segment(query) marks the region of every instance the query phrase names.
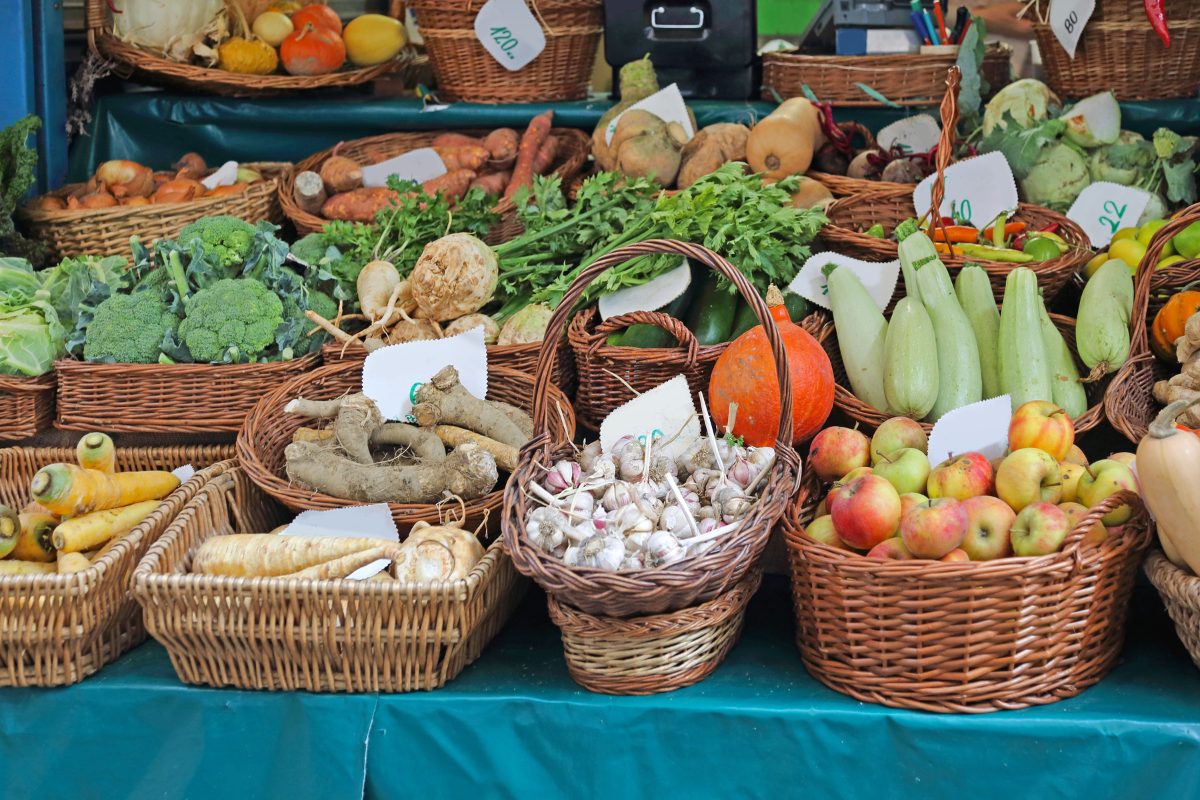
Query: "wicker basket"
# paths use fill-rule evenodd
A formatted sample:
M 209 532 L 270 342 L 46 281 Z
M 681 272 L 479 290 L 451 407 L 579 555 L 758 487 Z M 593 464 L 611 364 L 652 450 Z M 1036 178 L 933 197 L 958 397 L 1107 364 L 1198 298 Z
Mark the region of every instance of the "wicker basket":
M 0 375 L 0 440 L 13 441 L 35 436 L 52 426 L 55 415 L 55 397 L 57 385 L 57 375 L 52 371 L 43 375 L 34 377 Z
M 247 417 L 237 440 L 238 455 L 243 469 L 262 490 L 292 511 L 339 508 L 358 503 L 298 487 L 289 481 L 286 475 L 284 451 L 295 431 L 309 421 L 283 411 L 285 404 L 299 396 L 314 400 L 330 399 L 361 389 L 362 363 L 341 362 L 325 366 L 277 386 L 262 398 Z M 507 402 L 531 412 L 534 407 L 534 381 L 531 375 L 492 366 L 489 370 L 487 398 Z M 556 443 L 570 442 L 574 438 L 575 420 L 571 403 L 559 389 L 551 387 L 538 398 L 551 403 L 552 432 Z M 473 529 L 486 521 L 490 530 L 498 530 L 503 489 L 501 485 L 488 495 L 466 503 L 466 528 Z M 397 526 L 405 533 L 416 522 L 437 517 L 436 506 L 393 503 L 390 507 Z
M 835 390 L 834 405 L 844 416 L 858 424 L 865 433 L 873 433 L 884 421 L 896 415 L 881 412 L 861 401 L 852 393 L 841 356 L 836 330 L 833 322 L 827 322 L 818 338 L 829 357 L 835 375 Z M 1089 407 L 1085 413 L 1073 420 L 1076 437 L 1096 427 L 1105 419 L 1104 407 L 1105 393 L 1113 378 L 1110 374 L 1097 381 L 1085 384 Z M 1087 376 L 1089 370 L 1079 357 L 1075 339 L 1076 319 L 1050 313 L 1050 318 L 1062 335 L 1074 358 L 1076 367 L 1081 376 Z M 933 430 L 933 424 L 925 422 L 918 422 L 927 434 Z
M 484 0 L 460 0 L 448 3 L 441 0 L 408 0 L 414 11 L 443 99 L 483 103 L 524 103 L 581 100 L 587 97 L 597 49 L 603 29 L 603 3 L 599 0 L 526 0 L 526 4 L 539 20 L 546 40 L 545 50 L 518 71 L 506 70 L 479 42 L 474 29 L 475 18 Z
M 763 101 L 774 102 L 807 95 L 804 90 L 806 86 L 821 101 L 841 107 L 869 107 L 887 105 L 863 90 L 858 84 L 865 84 L 897 105 L 908 106 L 932 105 L 944 94 L 946 71 L 956 64 L 957 56 L 922 55 L 823 56 L 772 51 L 763 55 Z M 982 71 L 992 94 L 1011 82 L 1011 48 L 1003 44 L 989 44 Z
M 113 432 L 188 433 L 236 433 L 267 387 L 319 366 L 320 354 L 311 354 L 291 361 L 233 365 L 193 364 L 113 364 L 60 360 L 55 365 L 58 376 L 57 414 L 55 427 L 67 430 L 102 430 Z
M 1145 573 L 1157 590 L 1175 626 L 1178 636 L 1187 649 L 1194 663 L 1200 668 L 1200 579 L 1171 563 L 1161 549 L 1154 548 L 1149 552 L 1144 563 Z
M 557 335 L 566 324 L 572 309 L 588 287 L 603 271 L 643 255 L 677 254 L 714 268 L 732 281 L 763 323 L 776 365 L 781 394 L 779 433 L 775 445 L 777 460 L 757 502 L 739 528 L 706 553 L 659 568 L 618 572 L 571 567 L 534 546 L 524 534 L 524 521 L 533 504 L 525 488 L 531 481 L 540 480 L 544 469 L 572 453 L 569 447 L 552 441 L 547 430 L 555 415 L 545 397 L 550 385 L 550 345 L 544 341 L 536 375 L 533 440 L 522 449 L 518 467 L 505 489 L 503 520 L 504 541 L 519 571 L 535 579 L 549 594 L 586 614 L 624 618 L 666 612 L 708 601 L 736 586 L 761 558 L 771 529 L 792 489 L 798 460 L 792 445 L 792 389 L 784 347 L 764 301 L 745 277 L 724 258 L 698 245 L 668 240 L 652 240 L 619 248 L 590 264 L 566 291 L 547 327 L 547 335 Z
M 4 611 L 0 619 L 0 686 L 51 686 L 71 684 L 88 677 L 145 639 L 140 609 L 128 589 L 132 569 L 187 501 L 211 478 L 223 471 L 219 461 L 232 455 L 232 447 L 117 448 L 117 470 L 174 469 L 189 463 L 198 469 L 197 473 L 163 501 L 158 509 L 116 543 L 107 554 L 84 572 L 67 575 L 0 576 L 0 590 Z M 30 502 L 29 483 L 39 469 L 55 462 L 76 463 L 74 448 L 11 448 L 0 450 L 0 502 L 17 509 Z
M 385 134 L 342 143 L 338 155 L 350 158 L 361 164 L 379 163 L 419 148 L 429 147 L 439 131 Z M 307 158 L 294 166 L 279 182 L 279 201 L 286 216 L 292 220 L 300 236 L 321 231 L 328 221 L 322 217 L 302 211 L 295 203 L 294 194 L 296 176 L 305 171 L 318 171 L 334 150 L 330 148 Z M 558 152 L 552 165 L 554 173 L 560 176 L 564 185 L 568 185 L 590 155 L 591 138 L 580 130 L 555 127 L 550 133 L 558 139 Z M 502 219 L 488 232 L 487 241 L 493 245 L 508 241 L 524 232 L 523 226 L 517 218 L 517 210 L 513 199 L 502 198 L 493 209 Z M 486 135 L 485 131 L 471 130 L 462 132 L 468 135 Z
M 865 231 L 875 224 L 881 224 L 889 233 L 904 220 L 918 216 L 913 202 L 912 189 L 903 187 L 895 189 L 883 189 L 837 200 L 826 212 L 831 222 L 821 229 L 821 237 L 830 248 L 846 255 L 870 261 L 895 261 L 898 257 L 897 243 L 889 239 L 882 239 L 866 235 Z M 1011 221 L 1026 222 L 1029 229 L 1036 230 L 1055 224 L 1059 225 L 1058 234 L 1068 243 L 1077 247 L 1054 259 L 1023 264 L 1004 263 L 944 254 L 941 259 L 953 276 L 968 261 L 981 264 L 988 273 L 997 302 L 1001 302 L 1007 275 L 1016 266 L 1028 267 L 1035 272 L 1045 300 L 1050 302 L 1074 275 L 1091 257 L 1089 240 L 1081 228 L 1065 216 L 1044 208 L 1021 203 Z M 905 295 L 902 277 L 897 286 L 892 305 Z
M 474 660 L 509 618 L 527 588 L 497 539 L 465 580 L 412 586 L 397 582 L 321 581 L 274 578 L 233 578 L 189 574 L 197 546 L 214 536 L 267 531 L 291 518 L 260 492 L 236 462 L 227 471 L 211 480 L 182 511 L 138 566 L 133 576 L 134 594 L 144 610 L 147 630 L 166 647 L 179 677 L 184 683 L 236 688 L 333 692 L 397 692 L 440 688 Z
M 1117 663 L 1124 636 L 1128 604 L 1140 559 L 1152 536 L 1148 513 L 1135 493 L 1124 491 L 1095 506 L 1070 534 L 1062 552 L 1037 558 L 1008 558 L 987 562 L 948 563 L 871 559 L 818 543 L 803 533 L 822 495 L 815 472 L 809 468 L 782 522 L 791 568 L 798 645 L 808 672 L 827 686 L 861 701 L 914 710 L 959 713 L 979 713 L 1045 704 L 1076 695 L 1102 678 Z M 1090 523 L 1124 502 L 1135 505 L 1134 517 L 1099 546 L 1078 546 Z
M 695 684 L 711 675 L 737 642 L 742 630 L 746 606 L 761 582 L 761 572 L 753 569 L 733 588 L 714 599 L 693 607 L 670 613 L 622 619 L 584 614 L 548 595 L 550 619 L 561 628 L 565 657 L 571 677 L 589 691 L 613 695 L 647 695 L 671 691 Z
M 1092 16 L 1083 31 L 1073 58 L 1061 47 L 1049 24 L 1035 20 L 1033 26 L 1048 85 L 1063 98 L 1080 98 L 1111 89 L 1121 101 L 1150 100 L 1195 96 L 1200 85 L 1200 5 L 1191 0 L 1165 0 L 1165 14 L 1170 33 L 1171 47 L 1164 46 L 1151 27 L 1142 0 L 1099 0 Z
M 221 215 L 235 216 L 252 224 L 265 219 L 277 224 L 284 219 L 278 200 L 278 183 L 291 167 L 291 163 L 246 163 L 245 167 L 258 170 L 266 179 L 237 194 L 178 203 L 77 210 L 51 211 L 35 209 L 30 202 L 17 208 L 17 215 L 32 237 L 47 242 L 55 259 L 86 255 L 130 257 L 130 236 L 137 234 L 146 245 L 157 239 L 176 237 L 184 227 L 203 217 Z M 69 184 L 49 194 L 65 198 L 82 184 Z

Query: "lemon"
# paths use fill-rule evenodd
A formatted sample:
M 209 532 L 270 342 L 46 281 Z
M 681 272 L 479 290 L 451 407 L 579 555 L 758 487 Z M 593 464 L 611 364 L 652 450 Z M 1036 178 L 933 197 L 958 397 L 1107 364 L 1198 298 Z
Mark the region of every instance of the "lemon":
M 1166 220 L 1159 219 L 1147 222 L 1138 230 L 1137 241 L 1149 248 L 1151 239 L 1158 230 L 1166 224 Z M 1164 246 L 1160 257 L 1167 257 L 1176 254 L 1176 250 L 1172 241 L 1168 241 Z
M 1111 258 L 1106 250 L 1099 253 L 1087 263 L 1084 269 L 1085 278 L 1090 279 L 1095 272 L 1105 263 Z
M 1129 227 L 1118 230 L 1112 237 L 1112 242 L 1115 242 L 1128 239 L 1131 240 L 1136 240 L 1138 235 L 1139 229 L 1136 227 Z
M 1177 253 L 1188 259 L 1195 258 L 1200 255 L 1200 221 L 1190 225 L 1173 238 L 1172 243 Z
M 1130 268 L 1135 273 L 1139 263 L 1146 252 L 1146 247 L 1134 238 L 1127 238 L 1112 242 L 1109 249 L 1109 258 L 1124 261 Z
M 1185 260 L 1182 256 L 1176 255 L 1170 255 L 1160 260 L 1156 265 L 1155 269 L 1160 269 Z

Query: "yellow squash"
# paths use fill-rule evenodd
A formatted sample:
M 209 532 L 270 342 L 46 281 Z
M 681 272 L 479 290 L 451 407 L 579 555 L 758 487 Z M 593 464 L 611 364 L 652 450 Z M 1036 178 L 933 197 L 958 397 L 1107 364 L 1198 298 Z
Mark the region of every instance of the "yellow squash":
M 219 47 L 219 67 L 226 71 L 244 74 L 267 75 L 273 73 L 278 65 L 278 53 L 266 42 L 257 39 L 251 40 L 234 36 Z
M 1138 446 L 1136 457 L 1137 474 L 1143 498 L 1158 522 L 1160 537 L 1169 540 L 1176 552 L 1194 571 L 1200 571 L 1200 437 L 1190 432 L 1181 431 L 1174 427 L 1174 418 L 1195 402 L 1183 400 L 1172 403 L 1162 410 Z

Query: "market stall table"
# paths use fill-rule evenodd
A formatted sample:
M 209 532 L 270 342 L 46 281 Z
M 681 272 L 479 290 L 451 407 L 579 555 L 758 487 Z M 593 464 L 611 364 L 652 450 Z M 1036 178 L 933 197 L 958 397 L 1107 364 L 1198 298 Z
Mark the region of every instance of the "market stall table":
M 1200 675 L 1179 642 L 1156 594 L 1144 581 L 1136 595 L 1124 662 L 1099 685 L 1070 700 L 1039 708 L 975 716 L 929 715 L 862 704 L 825 688 L 806 674 L 792 641 L 790 598 L 781 578 L 769 578 L 751 604 L 744 638 L 711 678 L 686 690 L 649 697 L 610 697 L 585 693 L 568 678 L 557 631 L 546 618 L 544 595 L 534 590 L 504 632 L 458 679 L 437 692 L 400 695 L 321 695 L 205 689 L 180 685 L 161 646 L 151 641 L 81 685 L 58 689 L 0 690 L 0 719 L 7 753 L 30 756 L 5 759 L 0 778 L 13 797 L 222 798 L 230 795 L 298 799 L 517 797 L 557 798 L 642 796 L 653 787 L 670 787 L 670 797 L 705 798 L 776 796 L 907 798 L 961 795 L 983 800 L 1029 797 L 1193 797 L 1200 793 Z

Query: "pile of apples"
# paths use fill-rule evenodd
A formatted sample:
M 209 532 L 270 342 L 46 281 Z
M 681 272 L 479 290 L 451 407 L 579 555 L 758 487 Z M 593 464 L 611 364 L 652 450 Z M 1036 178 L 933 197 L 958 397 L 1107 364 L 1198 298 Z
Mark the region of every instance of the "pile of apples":
M 1051 402 L 1031 401 L 1016 409 L 1008 429 L 1008 454 L 990 461 L 977 451 L 958 454 L 932 468 L 927 456 L 927 436 L 919 424 L 902 416 L 885 421 L 871 439 L 855 429 L 828 427 L 814 438 L 809 455 L 809 465 L 831 488 L 805 533 L 820 543 L 873 557 L 895 560 L 985 561 L 1014 556 L 1031 557 L 1055 554 L 1086 511 L 1120 490 L 1138 491 L 1133 453 L 1118 453 L 1091 465 L 1074 442 L 1074 427 L 1069 415 Z M 1081 540 L 1084 545 L 1101 543 L 1133 514 L 1125 504 L 1102 517 Z

